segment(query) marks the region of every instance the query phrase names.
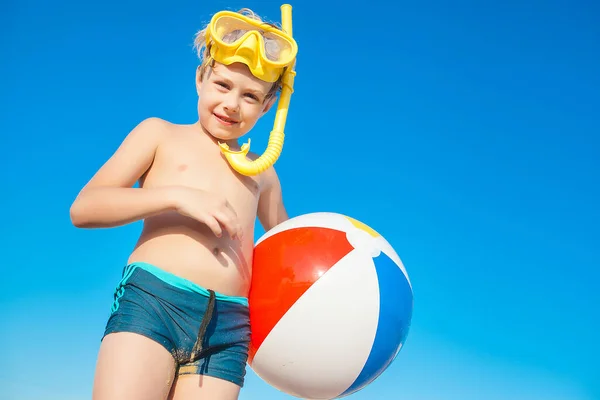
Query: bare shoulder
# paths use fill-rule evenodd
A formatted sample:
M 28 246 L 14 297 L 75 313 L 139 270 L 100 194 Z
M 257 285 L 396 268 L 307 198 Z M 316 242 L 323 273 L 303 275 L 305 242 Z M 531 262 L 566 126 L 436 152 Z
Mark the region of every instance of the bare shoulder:
M 167 134 L 170 129 L 170 123 L 160 118 L 154 117 L 144 119 L 140 122 L 132 129 L 128 133 L 123 140 L 117 153 L 122 152 L 129 152 L 134 149 L 138 150 L 147 151 L 155 150 L 158 145 Z
M 263 193 L 268 190 L 275 188 L 277 189 L 280 185 L 279 178 L 274 165 L 272 166 L 260 174 L 260 178 L 259 182 L 261 190 Z M 257 154 L 250 151 L 247 155 L 248 158 L 253 161 L 257 160 L 261 156 Z
M 157 150 L 163 146 L 171 144 L 178 143 L 185 146 L 186 141 L 193 140 L 197 135 L 192 125 L 180 124 L 168 121 L 164 119 L 156 117 L 151 117 L 142 121 L 130 134 L 137 136 L 137 140 L 143 140 L 148 145 L 152 145 Z
M 152 117 L 143 120 L 134 127 L 126 136 L 121 143 L 116 151 L 112 155 L 96 173 L 84 188 L 85 189 L 97 186 L 107 186 L 130 187 L 149 169 L 153 161 L 156 151 L 169 132 L 172 124 L 160 118 Z
M 130 132 L 129 136 L 133 136 L 142 137 L 147 140 L 150 139 L 159 139 L 163 138 L 175 129 L 176 129 L 176 125 L 168 121 L 158 117 L 150 117 L 143 120 Z

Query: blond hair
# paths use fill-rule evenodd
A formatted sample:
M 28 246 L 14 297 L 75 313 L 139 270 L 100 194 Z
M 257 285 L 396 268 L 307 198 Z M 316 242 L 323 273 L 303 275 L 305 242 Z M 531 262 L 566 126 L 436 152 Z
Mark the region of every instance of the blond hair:
M 215 60 L 210 55 L 210 49 L 206 44 L 206 32 L 208 28 L 208 25 L 201 30 L 197 32 L 194 38 L 194 48 L 201 62 L 199 67 L 201 79 L 203 78 L 208 67 L 213 68 Z M 266 22 L 257 14 L 249 8 L 243 8 L 236 12 L 254 20 L 282 29 L 279 24 Z M 274 83 L 266 98 L 270 98 L 272 95 L 281 90 L 281 82 L 282 76 Z

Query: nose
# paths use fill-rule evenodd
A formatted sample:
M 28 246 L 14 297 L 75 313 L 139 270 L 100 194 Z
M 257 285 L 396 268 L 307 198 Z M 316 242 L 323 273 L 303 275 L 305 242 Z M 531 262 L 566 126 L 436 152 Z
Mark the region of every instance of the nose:
M 240 106 L 239 103 L 239 99 L 235 91 L 230 91 L 225 98 L 223 102 L 223 105 L 226 110 L 232 112 L 236 112 L 238 111 Z

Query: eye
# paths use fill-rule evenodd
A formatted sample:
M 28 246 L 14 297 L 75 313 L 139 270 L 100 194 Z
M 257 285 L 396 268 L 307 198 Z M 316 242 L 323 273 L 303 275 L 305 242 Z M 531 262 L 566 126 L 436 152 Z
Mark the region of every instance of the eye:
M 260 101 L 259 100 L 258 96 L 252 93 L 247 93 L 246 96 L 256 101 Z
M 230 88 L 228 87 L 230 86 L 225 83 L 226 82 L 217 81 L 216 80 L 215 84 L 226 89 Z

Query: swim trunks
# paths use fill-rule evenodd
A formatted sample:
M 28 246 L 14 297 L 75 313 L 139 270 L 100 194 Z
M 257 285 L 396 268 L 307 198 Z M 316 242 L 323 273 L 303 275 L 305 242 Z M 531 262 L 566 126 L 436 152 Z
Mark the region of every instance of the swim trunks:
M 122 279 L 115 291 L 113 304 L 103 337 L 113 332 L 131 332 L 143 335 L 161 344 L 172 354 L 176 362 L 178 375 L 197 374 L 211 376 L 229 381 L 241 387 L 243 386 L 250 339 L 249 309 L 246 298 L 227 296 L 204 288 L 192 282 L 165 271 L 151 264 L 137 262 L 127 265 L 124 269 Z

